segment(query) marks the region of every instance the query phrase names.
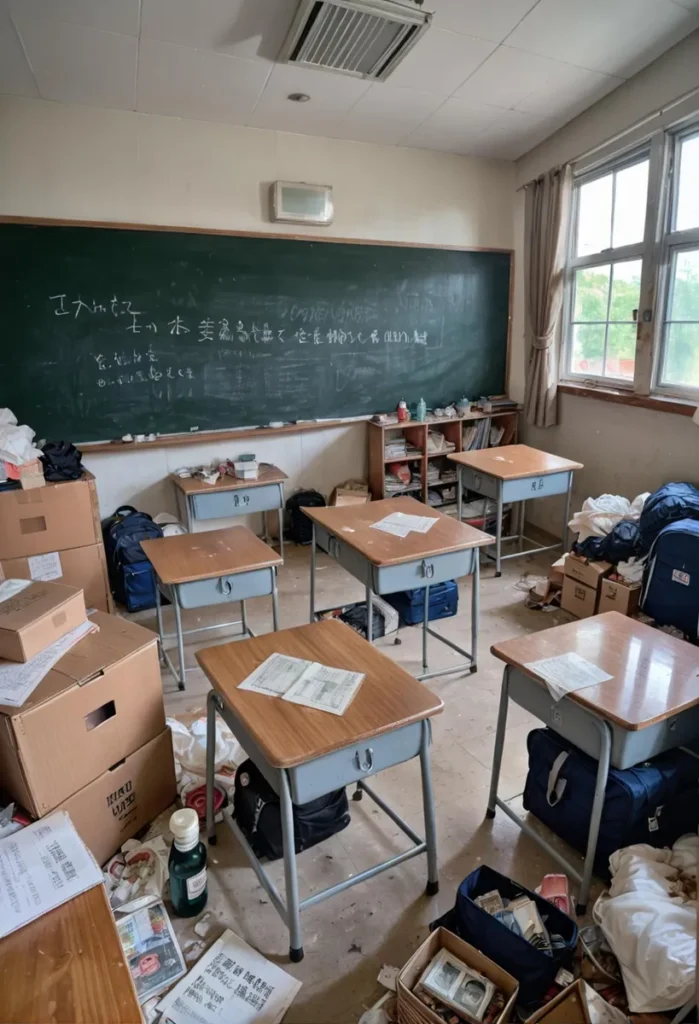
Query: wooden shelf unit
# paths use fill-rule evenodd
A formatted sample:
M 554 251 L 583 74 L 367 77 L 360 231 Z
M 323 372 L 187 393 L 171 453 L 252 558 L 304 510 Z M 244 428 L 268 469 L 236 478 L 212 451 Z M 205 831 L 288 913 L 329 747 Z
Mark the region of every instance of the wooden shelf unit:
M 509 409 L 489 413 L 476 411 L 450 419 L 429 417 L 425 422 L 411 421 L 404 424 L 379 424 L 369 421 L 368 426 L 369 464 L 369 486 L 373 500 L 391 497 L 401 493 L 411 493 L 427 504 L 428 490 L 438 490 L 443 487 L 456 486 L 456 473 L 451 471 L 447 480 L 428 482 L 427 473 L 432 460 L 445 459 L 447 454 L 463 451 L 463 428 L 484 418 L 506 427 L 501 443 L 512 444 L 517 442 L 519 409 Z M 386 466 L 395 462 L 411 465 L 420 470 L 420 483 L 411 483 L 404 491 L 386 490 Z M 390 458 L 385 456 L 385 446 L 388 439 L 402 434 L 409 443 L 419 450 L 419 455 Z M 455 448 L 448 453 L 427 453 L 428 435 L 429 430 L 439 431 Z M 449 513 L 456 514 L 456 501 L 447 501 L 443 505 L 435 506 Z

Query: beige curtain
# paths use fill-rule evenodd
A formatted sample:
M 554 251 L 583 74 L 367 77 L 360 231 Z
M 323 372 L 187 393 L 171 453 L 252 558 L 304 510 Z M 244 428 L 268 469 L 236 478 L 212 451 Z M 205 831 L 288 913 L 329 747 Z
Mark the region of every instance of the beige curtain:
M 556 168 L 526 185 L 525 195 L 525 333 L 527 356 L 525 400 L 525 415 L 528 423 L 540 427 L 548 427 L 557 424 L 557 403 L 556 399 L 565 275 L 565 248 L 572 190 L 572 172 L 569 165 L 563 168 Z

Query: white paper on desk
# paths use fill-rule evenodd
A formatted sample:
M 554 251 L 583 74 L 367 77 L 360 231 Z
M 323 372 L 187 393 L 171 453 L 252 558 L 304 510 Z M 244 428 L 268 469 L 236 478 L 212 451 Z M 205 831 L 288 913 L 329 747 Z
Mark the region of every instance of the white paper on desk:
M 102 882 L 101 870 L 75 829 L 67 812 L 57 811 L 0 841 L 0 938 L 22 927 L 38 917 Z
M 379 530 L 385 533 L 403 538 L 407 537 L 410 532 L 409 527 L 399 526 L 389 521 L 389 517 L 384 519 L 375 523 L 371 524 L 371 528 Z
M 525 664 L 525 668 L 543 678 L 552 697 L 557 701 L 569 693 L 607 681 L 613 677 L 597 666 L 576 653 L 571 652 L 566 654 Z
M 0 703 L 19 708 L 29 697 L 46 675 L 65 654 L 89 633 L 98 630 L 97 625 L 87 620 L 86 621 L 52 644 L 27 662 L 22 663 L 0 660 Z
M 412 532 L 427 533 L 437 521 L 436 517 L 431 517 L 405 514 L 401 512 L 395 512 L 387 517 L 386 521 L 396 526 L 407 529 Z
M 227 929 L 190 971 L 158 1004 L 157 1008 L 162 1014 L 162 1021 L 174 1024 L 264 1024 L 279 1024 L 301 987 L 301 983 L 261 955 L 231 931 Z
M 311 663 L 304 673 L 284 695 L 283 699 L 292 702 L 341 716 L 348 707 L 364 678 L 364 674 L 327 666 L 317 663 Z
M 274 697 L 283 696 L 289 689 L 313 663 L 307 660 L 287 656 L 274 652 L 243 681 L 239 685 L 239 689 L 252 691 Z

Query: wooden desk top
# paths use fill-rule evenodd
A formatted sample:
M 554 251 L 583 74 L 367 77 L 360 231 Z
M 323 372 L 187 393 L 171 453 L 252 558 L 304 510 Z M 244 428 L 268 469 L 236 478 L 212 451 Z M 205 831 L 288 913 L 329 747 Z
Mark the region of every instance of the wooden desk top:
M 142 1019 L 137 998 L 103 886 L 98 885 L 0 940 L 0 1020 L 6 1024 L 140 1024 Z
M 288 479 L 287 475 L 275 466 L 265 463 L 259 463 L 258 478 L 245 480 L 229 476 L 220 477 L 218 481 L 212 485 L 207 484 L 203 480 L 191 477 L 183 478 L 174 473 L 169 474 L 176 487 L 186 494 L 194 494 L 227 491 L 260 486 L 272 483 L 280 483 Z
M 163 584 L 175 584 L 239 573 L 282 564 L 283 558 L 245 526 L 236 526 L 223 529 L 146 540 L 141 542 L 144 553 L 153 566 Z
M 290 768 L 339 749 L 437 714 L 443 709 L 443 701 L 345 624 L 336 620 L 326 620 L 241 641 L 196 651 L 196 657 L 212 685 L 225 699 L 235 715 L 252 735 L 270 765 L 279 768 Z M 344 715 L 339 716 L 237 688 L 253 670 L 275 652 L 364 673 L 365 678 Z
M 599 684 L 571 693 L 568 698 L 630 731 L 639 730 L 668 718 L 699 703 L 699 648 L 616 612 L 605 613 L 551 628 L 493 645 L 491 651 L 496 657 L 520 669 L 527 663 L 574 652 L 610 674 L 612 678 Z M 542 678 L 526 670 L 534 678 L 543 683 Z
M 518 444 L 452 454 L 446 457 L 460 465 L 467 466 L 479 472 L 504 480 L 518 479 L 533 476 L 541 476 L 571 470 L 583 469 L 583 464 L 559 457 L 522 444 Z
M 401 497 L 370 502 L 364 505 L 303 508 L 303 513 L 349 545 L 376 566 L 388 566 L 460 550 L 491 545 L 494 539 L 483 532 L 446 515 L 410 497 Z M 370 526 L 397 511 L 410 515 L 428 516 L 438 521 L 427 533 L 411 532 L 405 539 L 375 529 Z

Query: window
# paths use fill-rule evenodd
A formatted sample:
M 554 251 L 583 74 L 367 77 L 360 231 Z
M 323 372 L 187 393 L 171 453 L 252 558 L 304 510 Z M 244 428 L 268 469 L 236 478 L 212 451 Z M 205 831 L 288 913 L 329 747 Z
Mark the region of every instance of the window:
M 566 275 L 565 330 L 560 377 L 569 381 L 699 400 L 699 123 L 691 126 L 674 132 L 657 132 L 640 148 L 591 171 L 578 175 L 575 181 Z

